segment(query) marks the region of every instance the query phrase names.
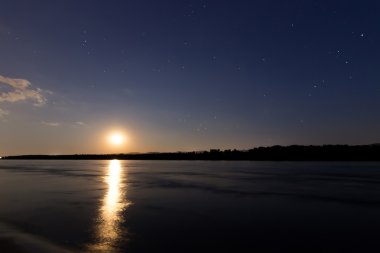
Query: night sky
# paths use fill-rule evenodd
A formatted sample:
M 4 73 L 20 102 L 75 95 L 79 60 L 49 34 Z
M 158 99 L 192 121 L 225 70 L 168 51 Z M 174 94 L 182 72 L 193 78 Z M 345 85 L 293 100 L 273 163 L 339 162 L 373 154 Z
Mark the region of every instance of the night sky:
M 246 149 L 260 146 L 302 144 L 368 144 L 380 142 L 380 0 L 318 0 L 245 0 L 226 1 L 152 0 L 97 1 L 93 0 L 1 0 L 0 19 L 0 155 L 27 154 L 57 154 L 205 150 L 212 148 L 229 149 Z M 104 140 L 114 131 L 123 133 L 126 139 L 123 145 L 113 146 Z

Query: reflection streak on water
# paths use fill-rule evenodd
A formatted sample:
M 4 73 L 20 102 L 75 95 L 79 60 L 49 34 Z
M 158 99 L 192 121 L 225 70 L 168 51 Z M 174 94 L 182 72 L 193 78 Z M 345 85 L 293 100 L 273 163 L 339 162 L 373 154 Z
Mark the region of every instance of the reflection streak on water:
M 121 215 L 121 211 L 128 205 L 128 203 L 125 198 L 125 190 L 122 186 L 122 181 L 123 173 L 120 161 L 118 160 L 112 160 L 109 164 L 107 174 L 104 181 L 108 185 L 108 189 L 103 199 L 102 205 L 100 211 L 99 224 L 97 228 L 97 237 L 99 241 L 92 249 L 97 250 L 108 252 L 112 252 L 113 247 L 118 240 L 121 239 L 122 233 L 121 229 L 119 228 L 123 218 Z

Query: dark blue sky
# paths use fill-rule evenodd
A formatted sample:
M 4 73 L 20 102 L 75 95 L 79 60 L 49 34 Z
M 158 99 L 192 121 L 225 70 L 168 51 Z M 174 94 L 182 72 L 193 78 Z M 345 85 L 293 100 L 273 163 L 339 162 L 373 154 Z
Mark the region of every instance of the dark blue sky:
M 40 153 L 116 152 L 102 141 L 109 131 L 122 131 L 130 140 L 116 151 L 129 152 L 195 150 L 214 148 L 233 148 L 244 149 L 258 146 L 300 144 L 363 144 L 380 142 L 380 26 L 380 1 L 282 1 L 278 0 L 244 1 L 155 1 L 151 0 L 117 1 L 60 1 L 2 0 L 0 12 L 0 154 Z

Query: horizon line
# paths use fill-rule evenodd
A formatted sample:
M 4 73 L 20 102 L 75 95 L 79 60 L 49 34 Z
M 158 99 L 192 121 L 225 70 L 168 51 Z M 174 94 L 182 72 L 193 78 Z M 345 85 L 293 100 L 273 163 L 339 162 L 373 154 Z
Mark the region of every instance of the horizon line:
M 167 154 L 195 153 L 218 152 L 224 152 L 228 151 L 235 152 L 248 152 L 252 150 L 263 148 L 271 148 L 280 147 L 284 148 L 295 147 L 316 147 L 339 146 L 352 147 L 375 146 L 380 146 L 380 143 L 374 143 L 370 144 L 358 144 L 354 145 L 346 144 L 326 144 L 316 145 L 312 144 L 308 145 L 301 145 L 297 144 L 287 145 L 258 146 L 252 148 L 246 149 L 225 149 L 213 148 L 206 150 L 179 151 L 167 151 L 163 152 L 159 151 L 139 152 L 132 152 L 110 153 L 87 153 L 53 154 L 28 154 L 6 155 L 0 155 L 0 159 L 8 157 L 12 157 L 35 156 L 48 156 L 52 157 L 57 156 L 103 156 L 138 155 L 144 155 Z

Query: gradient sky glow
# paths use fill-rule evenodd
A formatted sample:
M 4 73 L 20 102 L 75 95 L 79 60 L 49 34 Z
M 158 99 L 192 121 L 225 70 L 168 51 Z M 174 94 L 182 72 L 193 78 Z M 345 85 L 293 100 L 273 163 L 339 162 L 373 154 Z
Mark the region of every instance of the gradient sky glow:
M 380 141 L 380 1 L 322 0 L 291 1 L 273 0 L 204 0 L 200 1 L 190 0 L 113 0 L 1 0 L 0 16 L 0 155 L 135 152 L 222 149 L 232 148 L 245 149 L 259 146 L 301 144 L 368 144 Z M 126 138 L 124 145 L 112 146 L 106 141 L 113 132 L 122 132 Z

